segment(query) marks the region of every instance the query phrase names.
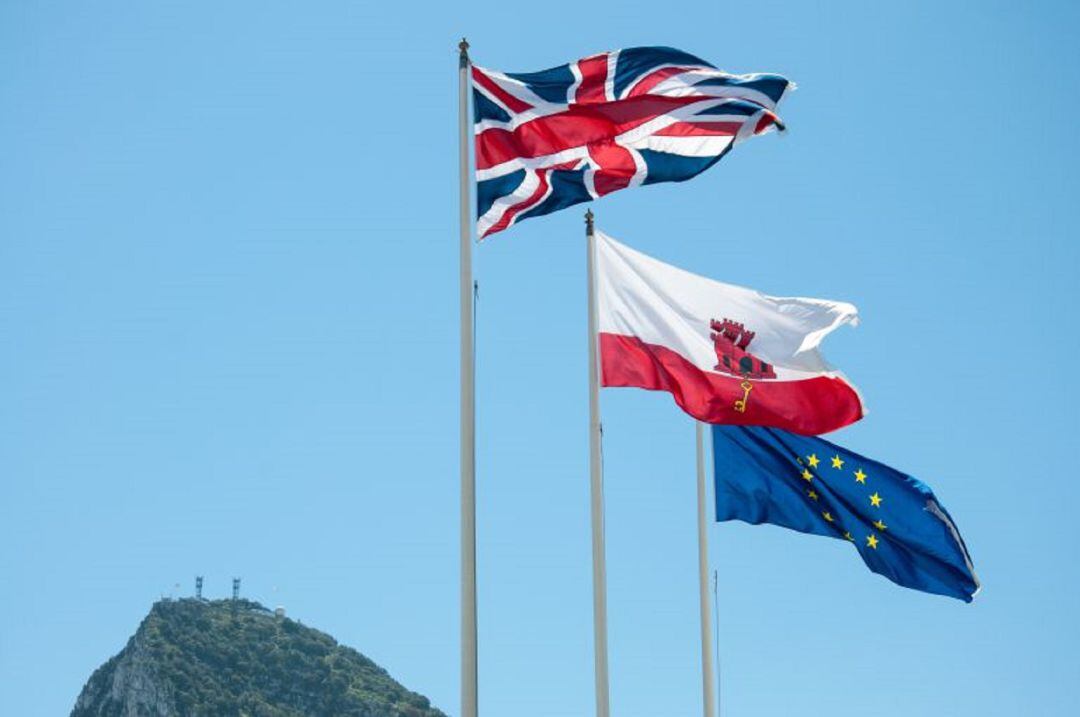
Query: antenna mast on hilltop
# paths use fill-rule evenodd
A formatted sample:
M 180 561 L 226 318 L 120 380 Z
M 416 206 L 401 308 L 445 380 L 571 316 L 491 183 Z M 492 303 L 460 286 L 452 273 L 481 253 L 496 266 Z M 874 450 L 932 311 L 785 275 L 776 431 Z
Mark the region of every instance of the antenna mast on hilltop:
M 232 600 L 235 601 L 239 599 L 240 583 L 240 578 L 236 577 L 237 578 L 233 578 L 232 585 Z
M 195 590 L 196 594 L 195 596 L 197 600 L 202 600 L 203 576 L 200 575 L 195 577 Z

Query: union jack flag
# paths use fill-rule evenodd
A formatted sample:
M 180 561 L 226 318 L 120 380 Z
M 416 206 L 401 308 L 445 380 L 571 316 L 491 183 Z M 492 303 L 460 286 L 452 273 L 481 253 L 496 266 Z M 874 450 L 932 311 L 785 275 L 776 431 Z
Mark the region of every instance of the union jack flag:
M 739 141 L 775 128 L 784 130 L 775 108 L 792 84 L 783 77 L 771 74 L 731 75 L 696 57 L 669 47 L 637 47 L 602 53 L 546 70 L 529 73 L 505 73 L 472 66 L 477 192 L 478 232 L 480 239 L 505 229 L 523 219 L 545 214 L 631 186 L 690 179 L 714 164 Z

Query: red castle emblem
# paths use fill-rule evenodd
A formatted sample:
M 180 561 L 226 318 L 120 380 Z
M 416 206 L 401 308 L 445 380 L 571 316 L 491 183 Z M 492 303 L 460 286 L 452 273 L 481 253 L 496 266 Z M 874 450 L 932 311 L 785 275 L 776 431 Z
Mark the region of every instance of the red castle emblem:
M 713 341 L 718 363 L 714 370 L 748 379 L 772 379 L 777 377 L 772 366 L 746 351 L 755 336 L 755 332 L 747 330 L 743 324 L 725 318 L 723 321 L 711 320 L 710 325 L 712 331 L 710 336 Z

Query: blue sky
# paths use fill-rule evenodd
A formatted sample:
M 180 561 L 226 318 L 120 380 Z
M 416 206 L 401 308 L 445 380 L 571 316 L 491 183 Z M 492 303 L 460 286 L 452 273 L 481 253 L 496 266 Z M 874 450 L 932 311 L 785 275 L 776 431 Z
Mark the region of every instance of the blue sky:
M 712 525 L 709 546 L 718 573 L 723 714 L 1069 715 L 1079 663 L 1074 511 L 1080 495 L 1073 473 L 1078 381 L 1066 359 L 1077 354 L 1076 136 L 1078 7 L 1060 2 L 761 3 L 663 6 L 653 3 L 469 4 L 9 2 L 0 5 L 0 599 L 0 714 L 65 715 L 92 670 L 121 648 L 153 601 L 206 575 L 206 594 L 225 597 L 236 574 L 247 596 L 278 606 L 367 654 L 450 714 L 458 713 L 456 39 L 467 33 L 477 63 L 504 70 L 537 70 L 604 49 L 644 44 L 676 45 L 733 72 L 780 71 L 800 84 L 782 111 L 791 132 L 752 140 L 698 179 L 613 195 L 593 205 L 600 228 L 639 249 L 696 272 L 774 293 L 845 299 L 861 307 L 862 326 L 831 335 L 824 353 L 861 387 L 872 413 L 830 439 L 916 475 L 932 486 L 963 530 L 985 588 L 973 605 L 901 589 L 868 571 L 846 544 L 767 527 Z M 484 715 L 589 715 L 592 702 L 582 207 L 526 222 L 478 248 L 480 668 Z M 604 393 L 613 712 L 623 717 L 700 714 L 697 632 L 693 425 L 664 395 L 619 388 Z

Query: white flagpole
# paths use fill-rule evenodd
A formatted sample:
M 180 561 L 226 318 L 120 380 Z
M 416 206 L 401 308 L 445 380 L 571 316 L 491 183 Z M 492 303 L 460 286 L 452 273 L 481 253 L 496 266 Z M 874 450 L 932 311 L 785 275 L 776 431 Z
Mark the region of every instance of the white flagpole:
M 702 665 L 703 709 L 704 717 L 716 717 L 715 685 L 713 681 L 714 671 L 712 641 L 712 616 L 709 603 L 708 584 L 707 508 L 706 473 L 704 438 L 704 425 L 699 421 L 695 421 L 696 437 L 698 520 L 699 588 Z
M 469 126 L 468 105 L 470 88 L 468 42 L 464 38 L 459 44 L 459 118 L 460 142 L 459 150 L 460 192 L 460 410 L 461 558 L 461 717 L 478 717 L 478 675 L 476 561 L 475 455 L 474 316 L 473 312 L 474 290 L 473 286 L 468 139 Z
M 593 213 L 589 210 L 585 213 L 587 245 L 589 398 L 589 433 L 593 587 L 595 684 L 597 717 L 609 717 L 609 695 L 607 633 L 606 566 L 605 550 L 603 484 L 601 449 L 602 431 L 599 407 L 599 395 L 597 315 L 595 288 L 595 243 Z

